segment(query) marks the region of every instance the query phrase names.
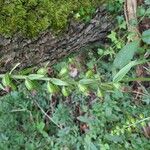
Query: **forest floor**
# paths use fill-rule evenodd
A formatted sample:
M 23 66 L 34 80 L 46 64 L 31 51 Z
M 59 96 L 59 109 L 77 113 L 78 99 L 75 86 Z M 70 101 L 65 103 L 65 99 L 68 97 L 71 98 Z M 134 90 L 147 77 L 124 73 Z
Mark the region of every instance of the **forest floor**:
M 12 150 L 10 149 L 20 150 L 80 150 L 150 150 L 150 60 L 150 7 L 150 2 L 146 0 L 145 1 L 127 0 L 117 0 L 109 4 L 109 11 L 116 15 L 115 19 L 117 26 L 107 36 L 107 43 L 95 48 L 88 48 L 80 54 L 71 55 L 52 67 L 48 67 L 48 64 L 36 70 L 31 68 L 27 68 L 19 72 L 16 68 L 21 64 L 17 64 L 9 73 L 4 74 L 0 74 L 1 81 L 0 86 L 1 91 L 0 104 L 0 150 Z M 74 15 L 79 16 L 82 10 L 81 10 Z

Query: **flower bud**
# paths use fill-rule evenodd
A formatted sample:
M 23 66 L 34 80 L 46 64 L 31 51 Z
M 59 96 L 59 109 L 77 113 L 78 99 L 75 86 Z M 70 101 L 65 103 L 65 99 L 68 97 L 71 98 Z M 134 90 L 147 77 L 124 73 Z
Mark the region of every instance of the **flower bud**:
M 78 87 L 81 92 L 85 95 L 88 96 L 89 95 L 89 91 L 87 87 L 87 86 L 80 84 L 79 83 Z
M 80 91 L 86 94 L 88 93 L 88 89 L 85 85 L 79 84 L 78 87 Z
M 35 87 L 34 82 L 31 80 L 27 78 L 25 81 L 25 85 L 28 90 L 30 91 L 34 89 Z
M 93 75 L 94 74 L 92 70 L 88 70 L 86 73 L 86 77 L 89 78 L 91 78 Z
M 58 93 L 59 89 L 57 85 L 51 84 L 53 83 L 48 82 L 47 84 L 47 88 L 49 93 L 54 94 Z
M 45 68 L 40 68 L 37 72 L 37 74 L 43 75 L 47 74 L 47 69 Z
M 2 79 L 2 82 L 4 86 L 10 86 L 11 82 L 10 76 L 7 72 Z
M 68 70 L 65 66 L 64 68 L 62 68 L 59 74 L 59 76 L 63 76 L 63 75 L 67 74 Z
M 66 97 L 68 97 L 69 96 L 69 92 L 64 85 L 62 89 L 62 94 Z

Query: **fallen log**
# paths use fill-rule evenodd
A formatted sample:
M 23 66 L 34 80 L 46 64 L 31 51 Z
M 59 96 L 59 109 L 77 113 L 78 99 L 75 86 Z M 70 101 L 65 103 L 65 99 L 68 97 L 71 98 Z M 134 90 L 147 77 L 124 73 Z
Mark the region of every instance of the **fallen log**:
M 71 53 L 75 52 L 79 52 L 81 49 L 86 47 L 97 42 L 99 42 L 103 43 L 105 40 L 108 33 L 109 32 L 114 28 L 114 21 L 113 17 L 109 14 L 105 8 L 100 8 L 96 11 L 95 15 L 88 24 L 82 22 L 70 23 L 65 33 L 58 37 L 59 36 L 54 36 L 54 34 L 50 31 L 46 31 L 38 36 L 37 38 L 32 39 L 28 39 L 24 37 L 17 35 L 15 35 L 11 38 L 6 38 L 2 36 L 0 36 L 0 71 L 1 73 L 11 69 L 14 65 L 15 64 L 19 62 L 21 64 L 19 69 L 22 69 L 26 67 L 37 66 L 42 63 L 49 61 L 50 63 L 48 64 L 52 65 L 57 62 L 62 58 L 67 56 Z

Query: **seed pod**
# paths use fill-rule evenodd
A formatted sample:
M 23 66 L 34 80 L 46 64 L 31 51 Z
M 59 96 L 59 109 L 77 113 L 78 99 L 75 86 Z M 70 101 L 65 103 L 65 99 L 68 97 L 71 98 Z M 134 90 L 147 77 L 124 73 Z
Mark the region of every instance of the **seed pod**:
M 48 92 L 52 94 L 55 94 L 59 92 L 59 90 L 58 86 L 53 84 L 49 82 L 48 81 L 47 86 Z
M 10 86 L 11 82 L 10 76 L 7 72 L 2 79 L 2 84 L 5 86 Z
M 64 85 L 62 88 L 62 94 L 66 97 L 70 96 L 69 95 L 69 92 Z
M 43 75 L 47 74 L 47 68 L 40 68 L 37 72 L 37 74 Z
M 34 82 L 31 80 L 27 78 L 25 81 L 25 85 L 28 90 L 30 91 L 34 89 L 35 87 Z

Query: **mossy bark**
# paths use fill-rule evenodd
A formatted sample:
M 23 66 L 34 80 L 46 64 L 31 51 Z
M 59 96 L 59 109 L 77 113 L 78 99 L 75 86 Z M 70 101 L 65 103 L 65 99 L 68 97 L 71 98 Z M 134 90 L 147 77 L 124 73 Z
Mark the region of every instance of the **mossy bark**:
M 71 22 L 68 28 L 64 34 L 58 37 L 54 36 L 51 31 L 46 31 L 38 36 L 37 38 L 31 39 L 27 39 L 23 37 L 18 35 L 14 35 L 14 37 L 10 38 L 5 38 L 1 36 L 0 39 L 0 72 L 5 72 L 6 70 L 10 70 L 14 65 L 16 63 L 21 63 L 20 68 L 21 69 L 25 68 L 26 67 L 36 66 L 40 64 L 49 61 L 50 63 L 48 64 L 52 65 L 57 62 L 62 58 L 69 55 L 71 53 L 75 52 L 79 52 L 81 48 L 85 48 L 89 45 L 96 43 L 94 42 L 99 42 L 103 43 L 106 39 L 106 35 L 111 31 L 114 26 L 114 21 L 112 16 L 107 14 L 109 13 L 105 10 L 105 9 L 99 8 L 101 9 L 97 9 L 97 11 L 95 15 L 89 24 L 80 22 L 76 23 Z

